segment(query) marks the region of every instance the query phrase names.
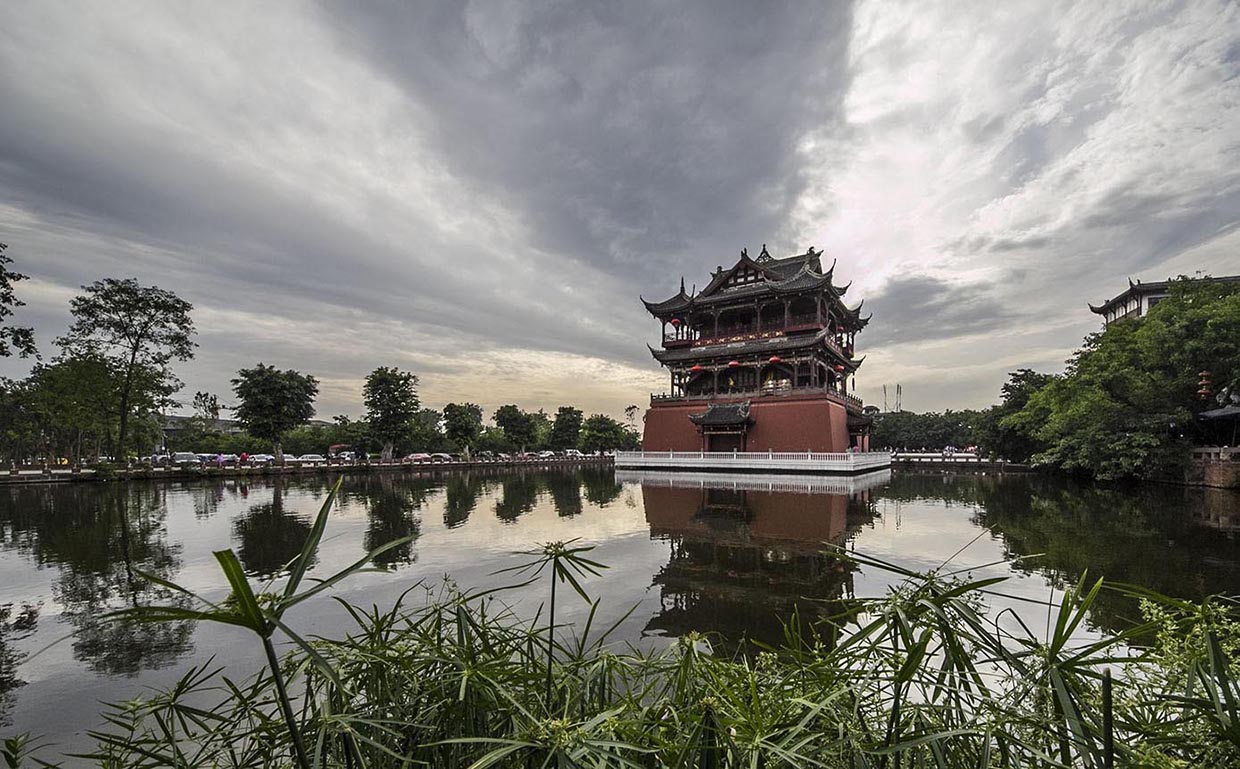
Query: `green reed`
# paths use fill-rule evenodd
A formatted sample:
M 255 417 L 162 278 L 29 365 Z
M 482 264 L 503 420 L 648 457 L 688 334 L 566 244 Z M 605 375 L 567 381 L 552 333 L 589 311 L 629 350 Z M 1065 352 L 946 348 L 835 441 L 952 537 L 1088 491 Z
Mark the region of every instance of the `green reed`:
M 243 626 L 263 645 L 269 667 L 251 678 L 237 681 L 212 664 L 193 668 L 165 692 L 109 707 L 94 751 L 79 757 L 104 767 L 514 767 L 613 767 L 689 769 L 808 767 L 875 769 L 1026 767 L 1240 766 L 1240 687 L 1237 683 L 1240 613 L 1231 598 L 1189 603 L 1083 578 L 1049 606 L 1046 629 L 1032 629 L 1012 612 L 990 613 L 987 600 L 1002 589 L 1003 578 L 976 579 L 941 569 L 924 575 L 864 556 L 834 552 L 857 567 L 891 572 L 899 581 L 884 597 L 846 602 L 844 610 L 806 631 L 799 616 L 788 617 L 784 643 L 726 657 L 714 654 L 708 637 L 693 633 L 655 650 L 619 646 L 611 638 L 617 624 L 596 631 L 598 608 L 583 579 L 605 569 L 580 543 L 553 543 L 528 554 L 530 562 L 503 571 L 526 580 L 475 591 L 418 583 L 390 607 L 342 605 L 352 622 L 340 638 L 303 638 L 287 625 L 285 611 L 365 567 L 372 555 L 302 591 L 301 586 L 332 507 L 329 497 L 283 588 L 251 588 L 228 551 L 216 553 L 231 595 L 218 605 L 193 595 L 197 608 L 147 607 L 124 612 L 116 621 L 204 620 Z M 1081 640 L 1092 607 L 1102 590 L 1120 590 L 1142 599 L 1146 618 L 1125 631 Z M 550 597 L 546 620 L 524 618 L 504 601 L 512 590 L 546 578 Z M 591 604 L 587 620 L 576 627 L 557 624 L 555 585 L 563 583 Z M 0 753 L 13 768 L 31 761 L 28 738 L 13 738 Z M 293 643 L 282 659 L 273 650 L 276 630 Z

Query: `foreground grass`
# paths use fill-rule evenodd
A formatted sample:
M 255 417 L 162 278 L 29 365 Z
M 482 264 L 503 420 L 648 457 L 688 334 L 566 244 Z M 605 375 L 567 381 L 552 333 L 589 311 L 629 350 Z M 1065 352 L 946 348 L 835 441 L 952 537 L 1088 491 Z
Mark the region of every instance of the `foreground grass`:
M 1234 662 L 1240 635 L 1235 602 L 1222 598 L 1196 605 L 1144 594 L 1146 621 L 1124 633 L 1082 643 L 1079 631 L 1099 591 L 1135 589 L 1081 581 L 1050 612 L 1047 627 L 1037 634 L 1010 613 L 990 617 L 985 608 L 987 594 L 1002 590 L 1001 578 L 971 581 L 949 571 L 919 574 L 863 558 L 863 565 L 896 571 L 902 581 L 883 598 L 855 601 L 844 614 L 810 629 L 790 618 L 784 645 L 728 659 L 712 654 L 707 639 L 693 634 L 660 651 L 619 650 L 593 621 L 598 603 L 580 628 L 555 625 L 557 586 L 589 601 L 579 578 L 605 569 L 572 543 L 551 543 L 509 574 L 523 586 L 545 580 L 549 597 L 546 616 L 523 620 L 503 604 L 508 585 L 484 592 L 421 591 L 385 610 L 346 606 L 354 625 L 343 639 L 303 639 L 284 623 L 284 610 L 334 585 L 369 559 L 298 592 L 330 509 L 330 498 L 282 590 L 255 593 L 229 550 L 216 555 L 233 592 L 217 605 L 185 593 L 191 604 L 126 611 L 128 621 L 201 620 L 223 622 L 251 629 L 268 654 L 269 668 L 247 681 L 234 681 L 221 668 L 196 667 L 163 694 L 110 707 L 96 750 L 82 758 L 104 767 L 686 767 L 1111 767 L 1240 766 L 1240 695 Z M 12 767 L 31 762 L 29 744 L 10 739 L 0 750 Z M 279 659 L 271 643 L 277 629 L 294 641 L 294 651 Z M 1139 634 L 1148 644 L 1137 649 L 1128 643 Z

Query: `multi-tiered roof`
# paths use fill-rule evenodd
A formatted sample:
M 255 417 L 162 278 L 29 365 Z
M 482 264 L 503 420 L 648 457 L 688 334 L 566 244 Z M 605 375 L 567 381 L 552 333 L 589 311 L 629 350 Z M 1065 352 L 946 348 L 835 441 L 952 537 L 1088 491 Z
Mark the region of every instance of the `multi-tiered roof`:
M 854 401 L 848 394 L 847 380 L 862 362 L 854 358 L 855 334 L 866 326 L 870 317 L 861 317 L 861 304 L 850 308 L 842 300 L 850 286 L 837 286 L 831 281 L 835 264 L 823 271 L 820 253 L 811 248 L 804 253 L 776 260 L 764 246 L 756 260 L 742 250 L 740 259 L 728 270 L 720 266 L 702 291 L 685 293 L 683 278 L 678 294 L 661 302 L 643 302 L 649 312 L 663 323 L 663 344 L 650 353 L 671 372 L 672 398 L 710 398 L 731 395 L 783 393 L 818 389 Z

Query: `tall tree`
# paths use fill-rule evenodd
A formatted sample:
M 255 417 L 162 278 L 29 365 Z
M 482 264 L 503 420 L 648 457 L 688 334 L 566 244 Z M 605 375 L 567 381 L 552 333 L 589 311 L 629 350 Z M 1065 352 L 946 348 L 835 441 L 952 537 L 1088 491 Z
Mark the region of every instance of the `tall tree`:
M 12 262 L 11 258 L 5 255 L 8 246 L 0 242 L 0 322 L 12 315 L 15 308 L 25 304 L 16 297 L 14 285 L 23 280 L 28 279 L 26 275 L 7 269 Z M 0 357 L 10 357 L 15 350 L 21 358 L 37 354 L 32 328 L 0 325 Z
M 291 369 L 282 371 L 259 362 L 255 368 L 239 370 L 237 378 L 231 380 L 238 402 L 234 413 L 250 435 L 271 442 L 278 463 L 283 463 L 282 437 L 290 430 L 305 423 L 315 415 L 313 403 L 318 391 L 318 381 L 313 377 Z
M 120 382 L 117 395 L 119 424 L 115 452 L 118 461 L 124 459 L 133 407 L 140 399 L 155 397 L 164 401 L 181 386 L 168 367 L 173 360 L 185 361 L 193 357 L 195 329 L 190 315 L 192 305 L 171 292 L 154 286 L 142 286 L 134 279 L 121 280 L 108 278 L 83 287 L 85 293 L 73 299 L 70 306 L 74 321 L 67 335 L 57 341 L 69 354 L 96 352 L 109 358 L 118 371 Z
M 534 415 L 524 412 L 515 405 L 503 405 L 494 413 L 494 421 L 511 443 L 525 451 L 535 442 L 535 422 Z
M 89 453 L 97 454 L 99 448 L 116 429 L 118 417 L 112 410 L 119 382 L 114 369 L 106 358 L 96 353 L 64 357 L 48 365 L 35 365 L 28 380 L 30 403 L 43 436 L 54 445 L 56 453 L 68 456 L 71 462 L 76 463 Z
M 470 403 L 461 404 L 449 403 L 443 408 L 444 431 L 448 440 L 463 450 L 468 450 L 481 433 L 482 427 L 482 408 L 476 404 Z
M 410 449 L 416 451 L 442 451 L 447 440 L 442 427 L 444 421 L 442 413 L 436 410 L 428 408 L 423 408 L 418 411 L 413 420 L 410 438 Z
M 629 433 L 621 423 L 605 415 L 595 414 L 584 420 L 580 433 L 581 450 L 589 452 L 600 451 L 608 451 L 626 447 L 630 442 L 628 438 Z
M 217 396 L 203 391 L 199 391 L 195 393 L 192 404 L 195 415 L 203 420 L 218 421 L 221 408 Z
M 577 447 L 583 420 L 583 414 L 581 410 L 568 406 L 561 406 L 558 410 L 550 432 L 549 443 L 552 449 L 561 450 Z
M 413 424 L 420 407 L 417 391 L 418 378 L 410 373 L 402 372 L 395 368 L 378 367 L 368 375 L 363 388 L 364 403 L 367 409 L 367 417 L 373 434 L 382 444 L 382 461 L 391 461 L 395 442 L 408 439 L 413 429 Z

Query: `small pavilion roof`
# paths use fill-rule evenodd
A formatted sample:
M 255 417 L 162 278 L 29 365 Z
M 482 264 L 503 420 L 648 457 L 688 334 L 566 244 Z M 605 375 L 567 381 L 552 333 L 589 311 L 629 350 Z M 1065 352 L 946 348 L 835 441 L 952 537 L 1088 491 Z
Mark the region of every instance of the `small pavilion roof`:
M 1240 405 L 1230 404 L 1220 408 L 1204 411 L 1197 416 L 1203 419 L 1214 421 L 1215 420 L 1240 419 Z
M 689 419 L 695 424 L 702 426 L 728 426 L 752 424 L 754 420 L 750 413 L 750 401 L 726 404 L 711 403 L 705 412 L 697 414 L 690 414 Z

